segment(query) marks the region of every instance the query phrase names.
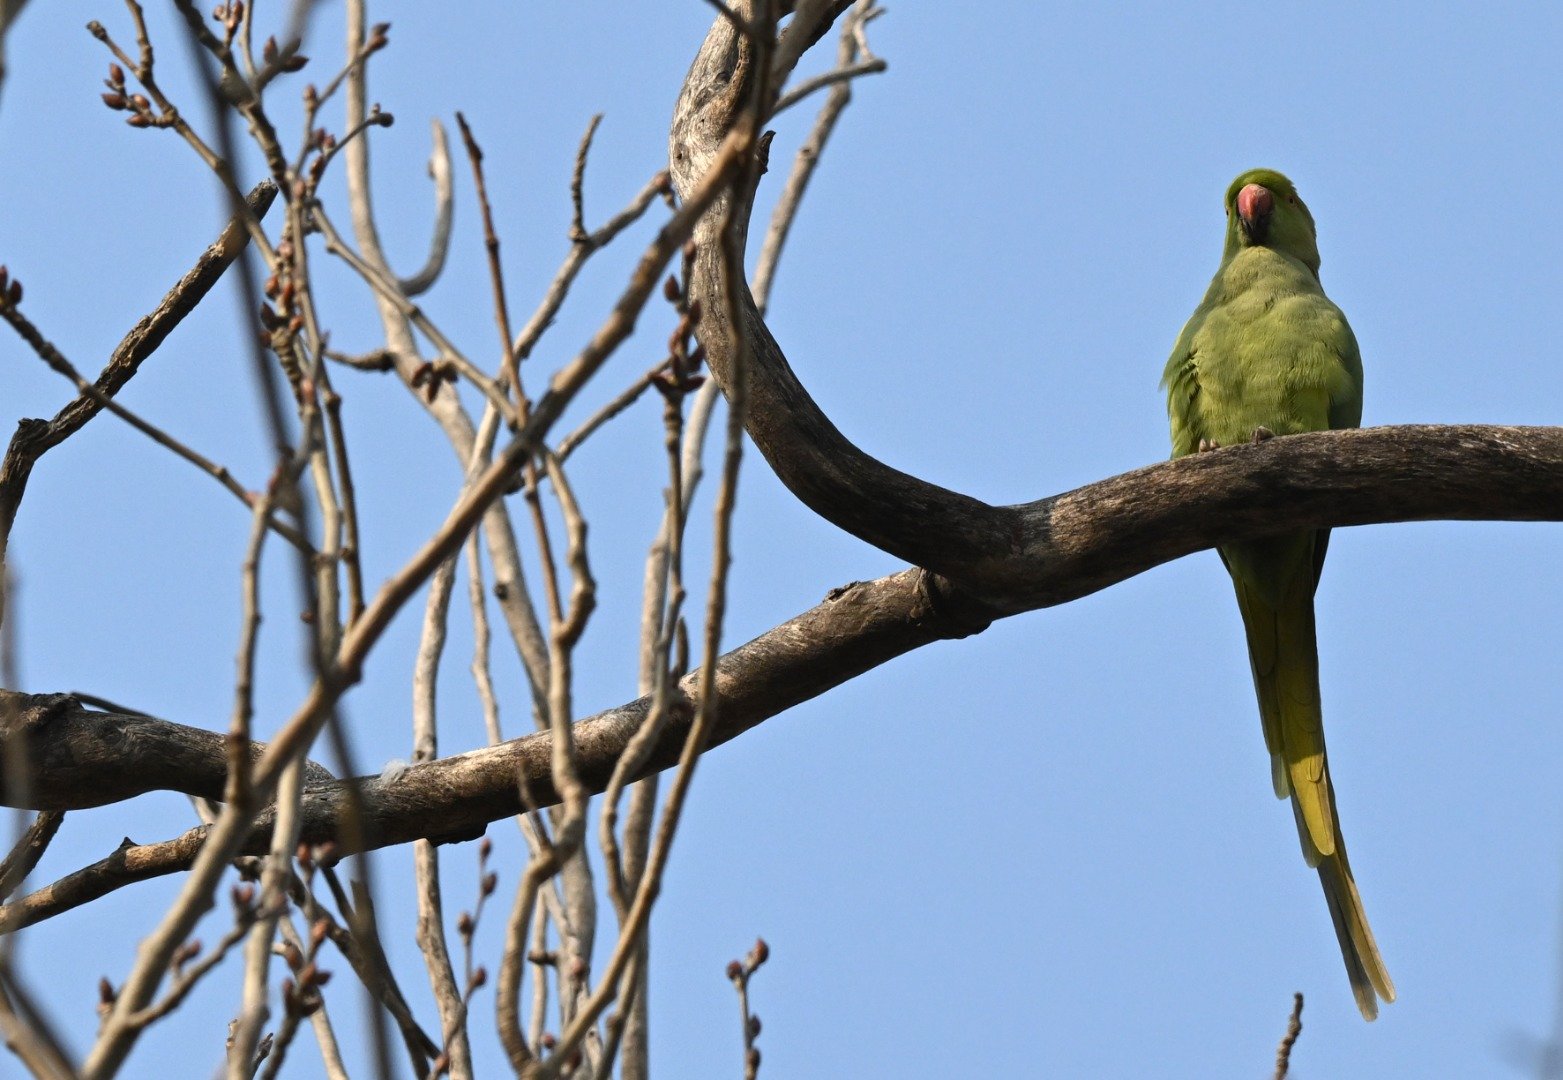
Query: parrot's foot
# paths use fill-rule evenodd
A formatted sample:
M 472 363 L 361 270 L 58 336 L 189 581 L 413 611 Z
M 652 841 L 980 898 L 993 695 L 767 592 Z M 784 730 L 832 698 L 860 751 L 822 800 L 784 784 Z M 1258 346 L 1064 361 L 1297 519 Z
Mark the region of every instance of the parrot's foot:
M 1269 439 L 1274 438 L 1274 433 L 1263 426 L 1255 427 L 1250 440 L 1252 444 L 1258 444 Z
M 1216 440 L 1201 438 L 1196 451 L 1202 453 L 1220 449 L 1220 444 Z

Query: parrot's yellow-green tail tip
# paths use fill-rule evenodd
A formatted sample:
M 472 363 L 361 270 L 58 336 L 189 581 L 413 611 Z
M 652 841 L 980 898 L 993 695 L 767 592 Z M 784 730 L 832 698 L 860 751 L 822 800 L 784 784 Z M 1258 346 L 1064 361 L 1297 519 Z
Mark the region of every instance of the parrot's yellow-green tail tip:
M 1337 853 L 1321 858 L 1317 868 L 1356 1002 L 1365 1020 L 1371 1021 L 1377 1018 L 1380 1000 L 1386 1003 L 1395 1001 L 1396 992 L 1368 924 L 1360 896 L 1344 851 L 1344 845 L 1337 842 Z

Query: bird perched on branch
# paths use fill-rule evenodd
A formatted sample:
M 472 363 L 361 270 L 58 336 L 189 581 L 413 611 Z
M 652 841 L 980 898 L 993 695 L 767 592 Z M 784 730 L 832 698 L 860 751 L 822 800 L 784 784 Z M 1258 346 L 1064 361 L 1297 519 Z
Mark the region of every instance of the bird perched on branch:
M 1225 243 L 1220 266 L 1205 295 L 1181 333 L 1164 372 L 1174 457 L 1238 443 L 1303 432 L 1359 426 L 1362 376 L 1358 344 L 1343 314 L 1321 289 L 1315 221 L 1290 180 L 1276 171 L 1259 169 L 1241 174 L 1227 190 Z M 1290 797 L 1305 859 L 1319 874 L 1357 1004 L 1366 1019 L 1376 1018 L 1379 1000 L 1394 1001 L 1395 992 L 1371 932 L 1346 853 L 1324 746 L 1313 600 L 1330 533 L 1320 528 L 1222 546 L 1219 553 L 1232 578 L 1246 631 L 1255 688 L 1277 797 Z

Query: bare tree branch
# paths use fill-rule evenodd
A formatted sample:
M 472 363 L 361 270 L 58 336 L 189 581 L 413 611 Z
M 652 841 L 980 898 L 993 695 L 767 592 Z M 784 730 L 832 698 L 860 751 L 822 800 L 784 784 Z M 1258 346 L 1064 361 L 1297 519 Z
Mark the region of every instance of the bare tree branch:
M 116 347 L 94 385 L 102 397 L 84 392 L 63 408 L 51 421 L 23 420 L 0 462 L 0 566 L 2 568 L 9 535 L 33 465 L 43 454 L 75 433 L 101 410 L 103 397 L 112 398 L 135 374 L 139 367 L 162 343 L 171 331 L 192 311 L 242 251 L 249 236 L 246 223 L 235 218 L 150 314 L 141 319 Z M 258 218 L 266 213 L 278 192 L 273 183 L 261 182 L 245 199 L 248 213 Z M 21 297 L 18 288 L 3 306 L 12 309 Z M 0 592 L 0 620 L 4 617 L 3 596 Z
M 1022 552 L 1032 574 L 1004 596 L 988 599 L 923 570 L 911 570 L 835 590 L 823 603 L 721 657 L 714 672 L 720 710 L 707 749 L 916 647 L 979 632 L 995 618 L 1067 602 L 1197 550 L 1290 530 L 1415 520 L 1563 520 L 1563 429 L 1470 425 L 1372 428 L 1289 436 L 1161 463 L 1015 509 L 1050 523 L 1047 535 Z M 408 768 L 391 782 L 372 777 L 349 782 L 310 779 L 302 811 L 301 836 L 310 843 L 342 842 L 340 826 L 350 783 L 358 785 L 363 802 L 362 843 L 375 848 L 422 840 L 475 839 L 487 822 L 558 801 L 551 780 L 551 734 L 541 733 Z M 227 762 L 221 738 L 212 733 L 145 717 L 84 711 L 63 696 L 18 695 L 29 740 L 32 809 L 66 809 L 96 805 L 159 788 L 219 798 Z M 136 880 L 189 868 L 206 833 L 205 827 L 165 843 L 132 848 L 0 909 L 0 932 L 35 923 Z M 645 720 L 649 697 L 576 722 L 574 736 L 580 782 L 593 793 L 604 790 L 624 749 Z M 671 766 L 688 736 L 699 670 L 683 678 L 665 726 L 639 776 Z M 254 855 L 266 850 L 270 816 L 263 813 L 239 850 Z M 522 807 L 518 776 L 532 801 Z
M 1294 995 L 1294 1003 L 1286 1030 L 1278 1046 L 1274 1076 L 1274 1080 L 1285 1080 L 1289 1074 L 1291 1054 L 1302 1029 L 1301 1016 L 1304 1001 L 1303 994 L 1299 992 Z
M 0 864 L 0 901 L 9 898 L 21 885 L 36 866 L 63 822 L 64 813 L 60 811 L 44 811 L 39 813 L 10 852 Z
M 435 185 L 436 219 L 431 239 L 430 253 L 424 266 L 410 277 L 398 279 L 398 287 L 406 297 L 416 296 L 430 288 L 442 273 L 449 249 L 452 230 L 454 197 L 448 139 L 445 129 L 437 118 L 431 121 L 433 135 L 433 148 L 427 169 Z

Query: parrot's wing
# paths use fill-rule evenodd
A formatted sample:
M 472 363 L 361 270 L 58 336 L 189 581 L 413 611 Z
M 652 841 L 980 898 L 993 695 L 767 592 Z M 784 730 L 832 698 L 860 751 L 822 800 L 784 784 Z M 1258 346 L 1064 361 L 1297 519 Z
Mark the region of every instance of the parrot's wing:
M 1352 330 L 1342 314 L 1339 319 L 1337 328 L 1326 344 L 1335 352 L 1348 376 L 1348 385 L 1332 395 L 1329 404 L 1328 420 L 1330 429 L 1357 428 L 1361 423 L 1363 388 L 1363 373 L 1359 347 Z
M 1200 417 L 1200 389 L 1194 341 L 1207 313 L 1203 304 L 1189 320 L 1181 332 L 1163 373 L 1161 387 L 1166 391 L 1173 453 L 1174 458 L 1195 452 L 1201 439 L 1207 435 Z

